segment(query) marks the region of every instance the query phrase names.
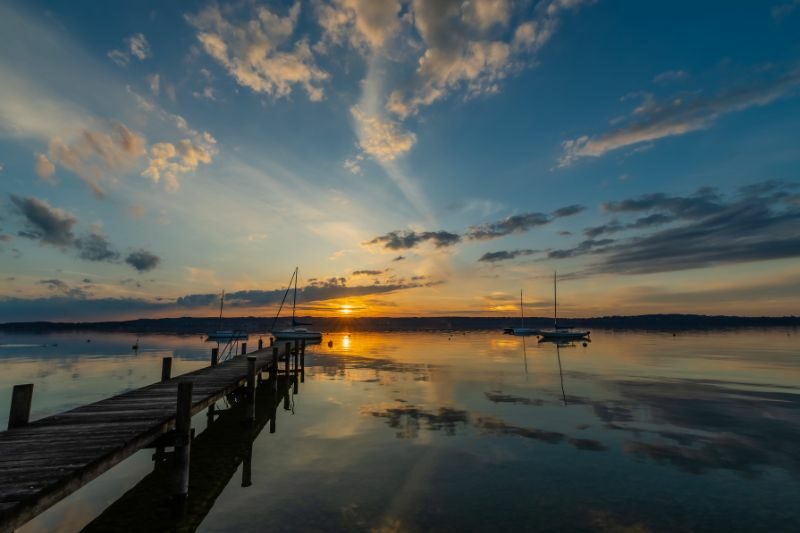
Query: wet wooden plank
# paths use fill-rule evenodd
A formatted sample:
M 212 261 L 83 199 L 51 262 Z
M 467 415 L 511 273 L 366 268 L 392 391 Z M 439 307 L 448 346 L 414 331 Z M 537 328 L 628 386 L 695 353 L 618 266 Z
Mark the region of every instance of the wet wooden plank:
M 36 421 L 26 426 L 0 433 L 0 531 L 12 530 L 109 469 L 174 427 L 175 406 L 178 380 L 191 380 L 193 384 L 192 413 L 195 414 L 220 398 L 246 384 L 247 358 L 236 358 L 162 382 L 124 393 Z M 271 348 L 249 354 L 256 356 L 256 367 L 259 371 L 270 367 L 272 356 Z

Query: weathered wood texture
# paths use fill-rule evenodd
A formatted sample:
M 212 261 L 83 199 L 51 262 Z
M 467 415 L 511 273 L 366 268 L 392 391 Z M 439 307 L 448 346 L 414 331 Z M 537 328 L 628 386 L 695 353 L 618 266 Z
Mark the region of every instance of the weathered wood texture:
M 13 530 L 164 434 L 174 429 L 178 381 L 192 381 L 192 414 L 199 412 L 223 396 L 246 384 L 248 373 L 247 357 L 236 357 L 222 363 L 33 422 L 27 425 L 0 433 L 0 531 Z M 268 369 L 272 363 L 271 349 L 253 353 L 257 370 Z

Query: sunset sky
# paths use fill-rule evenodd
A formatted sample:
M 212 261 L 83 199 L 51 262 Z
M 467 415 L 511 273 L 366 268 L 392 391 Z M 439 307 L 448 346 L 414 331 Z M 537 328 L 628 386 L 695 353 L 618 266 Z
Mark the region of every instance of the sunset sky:
M 800 300 L 800 6 L 799 0 L 729 2 L 570 0 L 305 0 L 294 2 L 53 2 L 1 0 L 0 19 L 0 320 L 104 320 L 154 316 L 215 315 L 221 289 L 230 295 L 228 315 L 272 316 L 295 266 L 299 266 L 301 314 L 370 316 L 515 315 L 523 288 L 527 315 L 551 313 L 553 271 L 559 272 L 560 312 L 566 316 L 676 312 L 752 315 L 799 314 Z

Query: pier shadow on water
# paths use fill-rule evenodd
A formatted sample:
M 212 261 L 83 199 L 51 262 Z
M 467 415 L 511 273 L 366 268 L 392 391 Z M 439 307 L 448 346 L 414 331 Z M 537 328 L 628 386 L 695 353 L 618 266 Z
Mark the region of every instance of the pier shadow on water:
M 177 500 L 170 494 L 175 470 L 170 452 L 155 447 L 153 471 L 115 502 L 83 529 L 87 532 L 140 531 L 195 531 L 213 507 L 218 496 L 232 480 L 237 471 L 241 472 L 241 487 L 249 487 L 254 484 L 251 467 L 253 443 L 263 431 L 276 432 L 279 411 L 291 409 L 291 395 L 296 392 L 300 377 L 298 373 L 288 377 L 278 376 L 277 383 L 267 380 L 259 384 L 256 394 L 255 419 L 251 422 L 246 420 L 250 407 L 243 390 L 233 394 L 208 409 L 206 429 L 192 440 L 188 496 L 186 501 Z M 262 479 L 254 482 L 267 484 L 270 480 Z

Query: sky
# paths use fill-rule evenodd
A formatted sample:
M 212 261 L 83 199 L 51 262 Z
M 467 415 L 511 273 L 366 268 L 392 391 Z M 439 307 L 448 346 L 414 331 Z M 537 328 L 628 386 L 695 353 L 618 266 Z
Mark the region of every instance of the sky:
M 0 322 L 38 320 L 109 320 L 142 317 L 214 315 L 224 288 L 229 315 L 273 316 L 295 267 L 299 267 L 298 313 L 323 316 L 512 316 L 518 313 L 521 289 L 527 315 L 548 316 L 552 309 L 552 276 L 558 272 L 560 316 L 662 313 L 797 315 L 800 301 L 800 1 L 715 2 L 608 0 L 307 0 L 279 2 L 54 2 L 1 0 L 0 19 Z

